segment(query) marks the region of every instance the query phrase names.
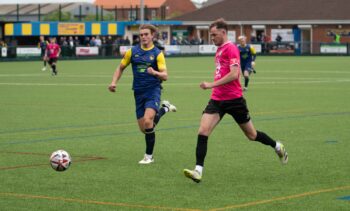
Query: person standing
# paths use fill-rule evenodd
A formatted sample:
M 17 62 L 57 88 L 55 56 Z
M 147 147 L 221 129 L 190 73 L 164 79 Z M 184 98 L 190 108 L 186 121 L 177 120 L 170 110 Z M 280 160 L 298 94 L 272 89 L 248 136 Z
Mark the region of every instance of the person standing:
M 51 39 L 50 37 L 50 42 L 47 47 L 46 50 L 46 56 L 47 54 L 49 58 L 48 62 L 52 70 L 52 75 L 55 76 L 58 74 L 57 68 L 56 66 L 58 61 L 59 55 L 60 57 L 61 50 L 60 46 L 56 43 L 56 38 L 52 37 Z
M 46 69 L 48 58 L 46 52 L 46 50 L 48 43 L 45 39 L 44 36 L 40 36 L 39 38 L 40 40 L 38 44 L 38 46 L 41 50 L 41 57 L 43 61 L 44 67 L 43 65 L 42 71 L 46 71 Z
M 112 81 L 108 88 L 112 92 L 116 91 L 118 82 L 127 66 L 131 63 L 133 72 L 133 88 L 136 107 L 136 116 L 140 131 L 145 134 L 146 149 L 143 159 L 139 161 L 139 164 L 150 164 L 154 162 L 153 152 L 155 143 L 155 131 L 154 129 L 163 115 L 168 112 L 175 112 L 177 108 L 168 101 L 163 101 L 160 107 L 161 91 L 161 82 L 168 80 L 168 75 L 164 55 L 153 43 L 153 39 L 157 31 L 156 27 L 150 24 L 140 25 L 139 33 L 140 39 L 140 45 L 133 46 L 131 49 L 127 50 L 120 64 L 114 73 Z
M 246 91 L 248 90 L 248 85 L 250 80 L 250 76 L 252 72 L 256 73 L 255 69 L 254 68 L 255 66 L 256 52 L 254 48 L 246 42 L 246 38 L 245 36 L 241 36 L 237 39 L 239 40 L 239 44 L 238 48 L 240 53 L 241 71 L 242 71 L 244 78 L 244 86 L 243 90 Z
M 202 176 L 205 158 L 207 153 L 207 148 L 208 138 L 216 126 L 226 113 L 232 116 L 247 138 L 252 141 L 256 141 L 271 147 L 274 149 L 283 164 L 288 163 L 288 155 L 283 144 L 274 140 L 265 133 L 261 131 L 256 130 L 250 118 L 249 111 L 247 107 L 246 101 L 243 97 L 243 94 L 239 80 L 240 76 L 240 59 L 238 47 L 229 41 L 227 35 L 228 26 L 224 19 L 218 19 L 211 24 L 209 28 L 211 39 L 218 48 L 216 52 L 215 59 L 216 68 L 214 82 L 200 82 L 200 88 L 204 90 L 208 89 L 212 89 L 211 99 L 203 112 L 198 132 L 196 152 L 196 164 L 194 170 L 186 169 L 183 170 L 185 176 L 198 183 L 202 180 Z

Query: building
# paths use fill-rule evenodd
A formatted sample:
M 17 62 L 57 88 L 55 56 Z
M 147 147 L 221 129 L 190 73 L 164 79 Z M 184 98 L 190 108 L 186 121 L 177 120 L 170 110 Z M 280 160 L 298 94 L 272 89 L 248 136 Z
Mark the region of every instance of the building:
M 247 0 L 243 1 L 235 0 L 226 0 L 204 7 L 196 11 L 175 18 L 173 19 L 183 21 L 184 26 L 179 26 L 173 30 L 185 30 L 189 28 L 195 28 L 195 35 L 199 36 L 207 42 L 210 42 L 208 32 L 208 26 L 212 21 L 222 17 L 230 24 L 229 36 L 234 42 L 239 35 L 246 35 L 249 40 L 261 42 L 276 42 L 276 36 L 281 35 L 283 43 L 294 42 L 293 48 L 297 48 L 297 52 L 302 53 L 320 53 L 320 45 L 323 43 L 330 43 L 336 41 L 343 43 L 350 43 L 350 0 L 335 0 L 331 1 L 317 0 L 303 0 L 302 2 L 293 0 L 264 0 L 263 2 L 258 0 Z M 335 40 L 336 35 L 341 39 Z
M 163 20 L 188 13 L 193 12 L 196 8 L 193 3 L 189 0 L 144 0 L 144 14 L 145 20 Z M 140 20 L 141 14 L 140 14 L 141 0 L 96 0 L 94 4 L 104 9 L 115 14 L 116 20 L 121 21 L 129 21 Z

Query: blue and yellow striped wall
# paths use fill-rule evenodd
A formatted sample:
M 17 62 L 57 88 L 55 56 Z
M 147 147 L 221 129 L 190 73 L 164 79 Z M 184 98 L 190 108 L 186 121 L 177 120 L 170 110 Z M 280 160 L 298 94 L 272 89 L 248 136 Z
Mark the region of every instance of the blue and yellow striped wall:
M 58 28 L 59 22 L 31 22 L 27 23 L 9 23 L 5 24 L 5 36 L 38 36 L 42 35 L 49 36 L 60 36 Z M 72 35 L 79 35 L 83 36 L 100 35 L 104 36 L 109 35 L 124 35 L 125 31 L 125 24 L 122 22 L 80 22 L 77 24 L 82 24 L 84 27 L 83 34 L 69 34 Z M 70 24 L 65 22 L 61 24 Z

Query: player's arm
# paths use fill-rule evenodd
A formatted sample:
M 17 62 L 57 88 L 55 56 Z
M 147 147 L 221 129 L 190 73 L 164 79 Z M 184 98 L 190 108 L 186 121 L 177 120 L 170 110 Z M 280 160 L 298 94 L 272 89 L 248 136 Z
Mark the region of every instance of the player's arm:
M 257 51 L 253 48 L 255 47 L 250 46 L 250 50 L 252 57 L 252 62 L 251 62 L 253 69 L 255 66 L 256 52 Z
M 234 64 L 230 66 L 230 72 L 222 78 L 219 80 L 212 82 L 203 82 L 200 84 L 200 88 L 205 89 L 210 89 L 216 87 L 221 86 L 239 78 L 239 73 L 240 69 L 239 64 Z
M 59 46 L 58 49 L 57 57 L 59 57 L 61 52 L 61 48 Z
M 163 81 L 166 81 L 168 79 L 168 75 L 166 66 L 164 54 L 161 52 L 157 57 L 157 61 L 158 71 L 155 70 L 151 67 L 147 68 L 147 72 L 152 75 L 158 78 Z
M 131 55 L 132 53 L 130 48 L 125 54 L 121 62 L 115 71 L 113 75 L 112 81 L 108 88 L 111 92 L 115 92 L 116 90 L 116 86 L 123 73 L 123 72 L 128 65 L 130 64 L 131 59 Z

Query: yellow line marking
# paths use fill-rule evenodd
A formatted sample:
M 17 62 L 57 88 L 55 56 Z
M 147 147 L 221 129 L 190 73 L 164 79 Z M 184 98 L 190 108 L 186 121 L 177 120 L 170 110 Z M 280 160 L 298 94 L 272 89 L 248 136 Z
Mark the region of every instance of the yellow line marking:
M 143 209 L 160 210 L 164 210 L 185 211 L 201 211 L 203 210 L 197 209 L 178 208 L 168 207 L 157 206 L 143 205 L 131 204 L 123 203 L 107 202 L 90 200 L 74 199 L 70 198 L 56 197 L 45 196 L 24 194 L 0 192 L 0 196 L 6 196 L 20 198 L 21 198 L 44 199 L 57 201 L 72 202 L 84 204 L 85 204 L 106 205 L 118 207 L 123 207 L 138 208 Z
M 319 194 L 328 192 L 332 192 L 342 190 L 350 189 L 350 186 L 344 186 L 340 187 L 332 188 L 328 189 L 324 189 L 315 191 L 307 192 L 299 194 L 281 197 L 274 198 L 265 200 L 256 201 L 240 204 L 234 205 L 230 205 L 225 207 L 219 208 L 210 209 L 209 211 L 216 211 L 232 209 L 239 208 L 248 207 L 263 204 L 272 203 L 278 201 L 282 201 L 292 199 L 309 196 Z

